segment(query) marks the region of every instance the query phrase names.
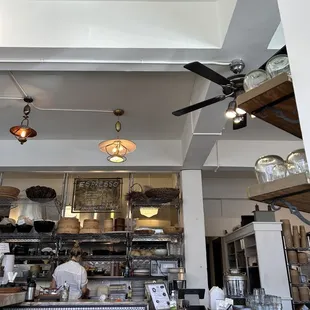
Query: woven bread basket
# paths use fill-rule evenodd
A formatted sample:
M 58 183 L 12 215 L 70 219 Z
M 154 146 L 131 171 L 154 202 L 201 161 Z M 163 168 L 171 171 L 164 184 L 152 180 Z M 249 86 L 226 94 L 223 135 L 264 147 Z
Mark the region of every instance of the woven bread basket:
M 178 197 L 180 191 L 178 190 L 180 189 L 170 188 L 152 188 L 145 191 L 145 195 L 152 201 L 162 203 L 167 203 L 172 201 Z

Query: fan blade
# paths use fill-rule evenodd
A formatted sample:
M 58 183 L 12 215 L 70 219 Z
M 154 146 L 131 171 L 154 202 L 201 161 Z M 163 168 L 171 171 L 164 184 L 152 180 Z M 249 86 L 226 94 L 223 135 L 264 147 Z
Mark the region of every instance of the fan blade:
M 171 113 L 175 116 L 181 116 L 185 114 L 189 113 L 207 106 L 211 105 L 215 103 L 223 100 L 227 98 L 228 97 L 224 95 L 220 95 L 212 98 L 190 106 L 177 110 Z
M 201 62 L 196 61 L 185 65 L 184 68 L 188 69 L 188 70 L 197 74 L 221 86 L 229 85 L 231 84 L 229 80 L 216 72 L 200 63 Z

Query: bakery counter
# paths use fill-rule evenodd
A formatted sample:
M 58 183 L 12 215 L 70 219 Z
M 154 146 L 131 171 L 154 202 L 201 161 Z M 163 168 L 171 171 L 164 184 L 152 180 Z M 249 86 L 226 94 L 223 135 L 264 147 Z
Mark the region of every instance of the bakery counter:
M 5 310 L 28 310 L 32 309 L 41 310 L 53 310 L 57 308 L 68 310 L 94 310 L 98 309 L 109 310 L 148 310 L 148 302 L 103 302 L 96 300 L 77 300 L 79 301 L 57 302 L 49 301 L 43 302 L 37 301 L 39 302 L 23 302 L 17 305 L 2 308 Z
M 0 294 L 0 308 L 2 308 L 11 305 L 19 304 L 25 300 L 25 292 L 21 292 L 19 293 L 14 293 Z

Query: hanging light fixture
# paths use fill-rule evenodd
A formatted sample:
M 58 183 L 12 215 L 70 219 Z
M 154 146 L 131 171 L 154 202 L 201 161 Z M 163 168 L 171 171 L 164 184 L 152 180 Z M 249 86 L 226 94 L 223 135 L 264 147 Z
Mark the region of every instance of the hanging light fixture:
M 133 152 L 136 148 L 136 144 L 133 142 L 129 140 L 124 139 L 120 139 L 118 136 L 116 139 L 103 141 L 99 144 L 99 149 L 103 152 L 107 153 L 109 156 L 107 157 L 108 161 L 115 163 L 121 163 L 126 161 L 127 160 L 126 155 L 129 153 Z M 113 111 L 114 115 L 118 117 L 117 121 L 115 125 L 115 130 L 119 133 L 121 129 L 121 124 L 119 120 L 119 117 L 123 115 L 125 111 L 121 109 L 117 109 Z
M 29 126 L 29 115 L 31 111 L 31 108 L 29 104 L 33 102 L 33 98 L 29 97 L 25 97 L 24 100 L 27 103 L 23 110 L 24 116 L 23 114 L 23 119 L 20 125 L 14 126 L 10 128 L 10 131 L 21 144 L 23 144 L 28 141 L 27 140 L 28 138 L 32 138 L 36 136 L 37 136 L 37 134 L 36 130 L 35 130 Z
M 144 217 L 150 218 L 158 214 L 159 209 L 156 207 L 140 207 L 140 214 L 146 216 Z
M 236 101 L 234 100 L 230 102 L 226 111 L 225 114 L 227 118 L 232 119 L 236 117 L 237 116 L 236 107 Z

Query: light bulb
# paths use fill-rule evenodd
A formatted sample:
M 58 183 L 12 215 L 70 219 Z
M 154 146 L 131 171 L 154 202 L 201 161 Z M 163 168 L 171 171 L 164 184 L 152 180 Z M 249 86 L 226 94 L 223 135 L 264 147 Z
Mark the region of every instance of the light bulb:
M 256 116 L 252 114 L 251 113 L 251 117 L 252 119 L 256 118 Z
M 234 118 L 234 123 L 237 124 L 241 122 L 243 118 L 240 116 Z
M 123 151 L 124 149 L 124 148 L 121 144 L 119 147 L 119 151 Z
M 24 138 L 26 137 L 26 131 L 24 130 L 22 130 L 20 134 L 21 137 Z
M 118 150 L 117 147 L 114 147 L 112 150 L 113 155 L 114 154 L 117 153 Z
M 232 110 L 227 110 L 225 114 L 226 117 L 230 119 L 231 119 L 235 118 L 237 114 L 236 111 Z
M 237 107 L 236 110 L 237 114 L 242 115 L 247 114 L 245 113 L 247 112 L 242 109 Z

